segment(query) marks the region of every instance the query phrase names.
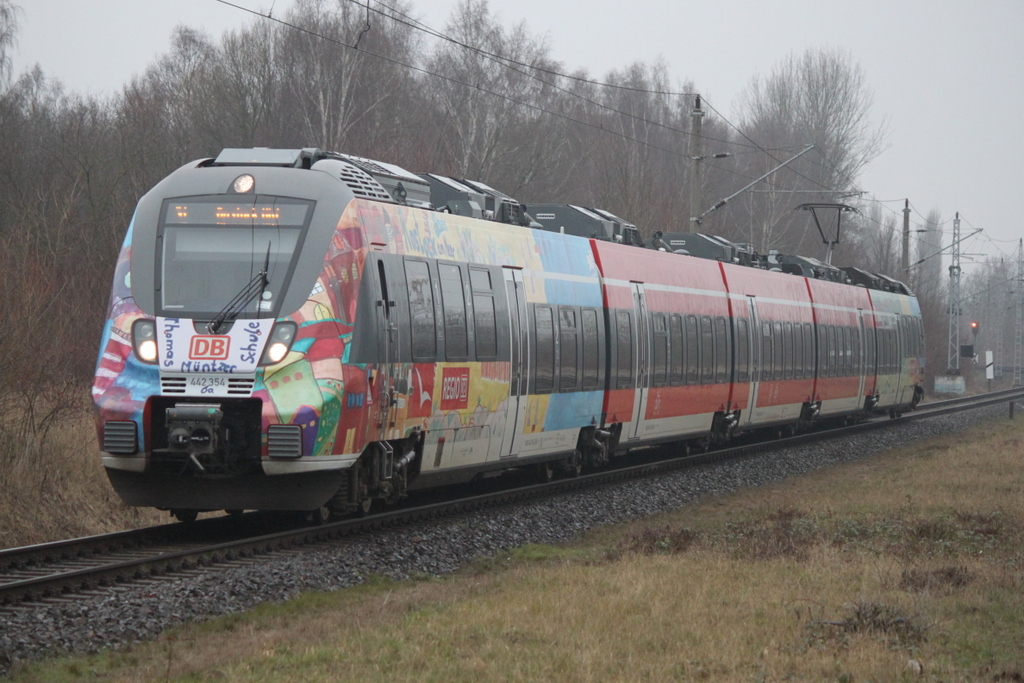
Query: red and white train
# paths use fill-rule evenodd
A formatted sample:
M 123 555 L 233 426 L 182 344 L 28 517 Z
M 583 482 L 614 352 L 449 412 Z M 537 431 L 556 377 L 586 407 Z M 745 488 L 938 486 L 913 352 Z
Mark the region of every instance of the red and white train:
M 606 212 L 574 206 L 524 205 L 482 184 L 428 174 L 417 176 L 395 166 L 316 150 L 228 150 L 176 170 L 140 200 L 119 261 L 93 391 L 104 465 L 117 492 L 130 504 L 164 508 L 185 520 L 206 509 L 367 510 L 374 500 L 393 501 L 410 490 L 467 480 L 488 472 L 535 465 L 544 473 L 599 465 L 630 448 L 671 441 L 706 444 L 745 430 L 805 428 L 820 420 L 911 409 L 922 396 L 924 348 L 918 301 L 900 283 L 851 268 L 842 270 L 800 257 L 760 257 L 742 246 L 701 235 L 657 235 L 662 249 L 643 248 L 635 227 Z

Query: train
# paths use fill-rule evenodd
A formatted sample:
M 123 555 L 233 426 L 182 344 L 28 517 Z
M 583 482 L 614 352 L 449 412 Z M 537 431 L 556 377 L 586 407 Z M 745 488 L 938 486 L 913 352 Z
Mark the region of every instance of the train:
M 883 276 L 798 256 L 766 254 L 712 235 L 657 232 L 646 242 L 635 225 L 605 210 L 572 205 L 524 204 L 480 182 L 407 170 L 392 164 L 316 149 L 228 149 L 175 170 L 139 199 L 118 259 L 92 389 L 102 464 L 115 491 L 128 505 L 160 508 L 185 521 L 203 511 L 288 510 L 323 520 L 334 514 L 363 514 L 417 491 L 528 468 L 544 479 L 603 465 L 633 449 L 669 442 L 704 449 L 748 431 L 796 432 L 823 422 L 911 410 L 923 396 L 924 342 L 919 303 L 904 284 Z

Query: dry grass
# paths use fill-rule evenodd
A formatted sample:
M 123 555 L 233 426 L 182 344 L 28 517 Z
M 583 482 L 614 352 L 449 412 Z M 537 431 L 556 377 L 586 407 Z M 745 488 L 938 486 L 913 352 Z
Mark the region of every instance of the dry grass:
M 994 423 L 956 440 L 934 441 L 775 485 L 716 498 L 652 520 L 598 530 L 571 548 L 529 547 L 478 564 L 451 579 L 401 583 L 375 582 L 354 590 L 308 595 L 295 601 L 176 630 L 159 641 L 127 651 L 40 665 L 19 672 L 23 680 L 40 681 L 89 676 L 104 680 L 474 681 L 479 680 L 656 681 L 1007 681 L 1024 679 L 1024 474 L 1020 465 L 1024 442 L 1024 421 Z
M 62 406 L 57 410 L 26 417 L 23 409 L 4 413 L 0 422 L 0 524 L 0 549 L 168 522 L 166 513 L 125 507 L 114 493 L 102 468 L 91 414 L 80 404 Z

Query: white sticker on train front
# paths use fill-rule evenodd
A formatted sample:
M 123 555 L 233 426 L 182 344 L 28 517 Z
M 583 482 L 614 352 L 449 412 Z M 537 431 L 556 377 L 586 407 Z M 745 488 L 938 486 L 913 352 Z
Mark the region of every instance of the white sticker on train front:
M 159 368 L 164 372 L 213 374 L 252 374 L 257 367 L 274 323 L 274 319 L 236 320 L 227 333 L 215 335 L 197 333 L 191 319 L 157 317 L 157 324 Z

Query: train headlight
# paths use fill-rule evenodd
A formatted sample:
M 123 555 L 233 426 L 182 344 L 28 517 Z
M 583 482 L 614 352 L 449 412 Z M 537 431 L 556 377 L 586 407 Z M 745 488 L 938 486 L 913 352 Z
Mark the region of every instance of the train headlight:
M 253 176 L 248 174 L 239 175 L 233 182 L 232 187 L 233 192 L 241 194 L 249 193 L 253 192 L 255 182 Z
M 155 364 L 157 361 L 157 347 L 155 323 L 152 319 L 140 319 L 133 322 L 131 333 L 133 347 L 136 357 L 142 362 L 148 364 Z
M 284 359 L 288 353 L 295 338 L 297 328 L 295 323 L 291 322 L 279 322 L 273 328 L 264 353 L 260 365 L 272 365 L 278 363 Z

